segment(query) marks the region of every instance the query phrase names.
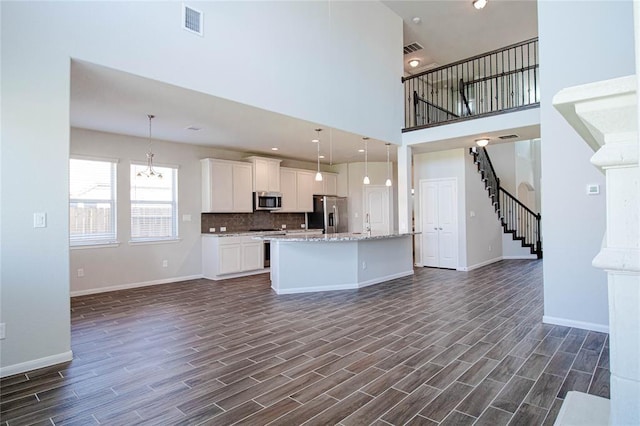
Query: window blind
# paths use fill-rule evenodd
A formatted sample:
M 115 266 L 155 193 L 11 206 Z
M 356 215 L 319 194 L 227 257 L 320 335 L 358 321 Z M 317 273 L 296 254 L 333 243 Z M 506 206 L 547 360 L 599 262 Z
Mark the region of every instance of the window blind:
M 116 242 L 116 225 L 115 221 L 116 199 L 116 163 L 111 161 L 102 161 L 71 158 L 70 163 L 70 229 L 70 242 L 71 246 L 78 245 L 107 244 Z

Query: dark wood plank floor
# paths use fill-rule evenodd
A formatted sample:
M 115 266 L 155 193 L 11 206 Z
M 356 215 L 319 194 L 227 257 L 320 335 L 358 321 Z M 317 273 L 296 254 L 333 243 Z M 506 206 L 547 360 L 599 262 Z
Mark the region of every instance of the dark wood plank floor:
M 286 425 L 438 424 L 445 425 L 552 425 L 566 392 L 573 389 L 608 397 L 609 373 L 607 334 L 542 324 L 542 261 L 503 261 L 468 273 L 434 269 L 417 269 L 415 275 L 359 290 L 278 296 L 269 289 L 268 274 L 219 282 L 199 280 L 72 298 L 73 362 L 1 379 L 0 423 L 11 425 L 133 425 L 209 424 Z

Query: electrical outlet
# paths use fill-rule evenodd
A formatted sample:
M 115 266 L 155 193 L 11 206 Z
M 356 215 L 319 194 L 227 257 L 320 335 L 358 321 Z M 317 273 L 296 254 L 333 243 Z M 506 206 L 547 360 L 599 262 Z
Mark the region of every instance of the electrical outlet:
M 492 245 L 489 245 L 488 247 L 488 251 L 492 251 Z
M 306 228 L 306 225 L 305 224 L 301 224 L 301 228 L 304 229 Z
M 282 229 L 286 229 L 287 227 L 287 225 L 286 224 L 282 224 L 281 227 Z
M 84 270 L 83 268 L 79 268 L 78 270 L 77 268 L 77 277 L 84 277 Z
M 191 222 L 192 219 L 190 214 L 183 214 L 182 217 L 183 222 Z
M 163 260 L 162 265 L 162 266 L 166 268 L 167 266 L 168 268 L 168 260 Z
M 6 337 L 6 324 L 4 323 L 0 323 L 0 339 L 5 339 Z
M 366 261 L 363 261 L 362 264 L 362 269 L 365 270 L 367 269 L 367 265 Z
M 216 232 L 216 228 L 214 226 L 213 228 L 209 228 L 209 232 L 213 233 Z
M 226 227 L 222 226 L 220 228 L 220 232 L 224 232 L 226 231 Z

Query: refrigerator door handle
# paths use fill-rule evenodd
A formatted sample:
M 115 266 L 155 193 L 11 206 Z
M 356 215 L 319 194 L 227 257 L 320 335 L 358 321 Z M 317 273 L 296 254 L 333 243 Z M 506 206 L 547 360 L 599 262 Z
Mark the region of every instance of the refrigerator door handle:
M 335 231 L 336 233 L 339 229 L 339 224 L 340 220 L 339 219 L 338 209 L 336 205 L 333 206 L 333 207 L 335 219 Z

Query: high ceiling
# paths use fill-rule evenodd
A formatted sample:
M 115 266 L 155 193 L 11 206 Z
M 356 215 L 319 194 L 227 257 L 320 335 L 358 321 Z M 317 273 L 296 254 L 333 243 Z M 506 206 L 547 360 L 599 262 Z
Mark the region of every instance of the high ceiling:
M 317 124 L 200 93 L 85 62 L 73 61 L 71 68 L 71 126 L 76 127 L 142 137 L 148 136 L 147 112 L 156 115 L 153 124 L 153 137 L 157 139 L 208 146 L 309 161 L 316 161 L 315 145 L 309 142 L 316 134 L 308 130 L 322 126 Z M 416 73 L 436 65 L 442 65 L 537 36 L 537 15 L 536 2 L 531 0 L 491 0 L 483 10 L 476 10 L 468 0 L 422 1 L 391 1 L 382 2 L 404 19 L 404 44 L 417 42 L 425 48 L 404 57 L 406 73 Z M 364 161 L 364 155 L 357 150 L 363 147 L 362 136 L 334 129 L 325 129 L 321 134 L 323 163 L 329 163 L 328 140 L 332 141 L 332 159 L 334 163 Z M 370 140 L 369 145 L 369 161 L 386 161 L 386 148 L 383 141 Z M 407 66 L 408 59 L 421 60 L 421 67 L 413 69 Z M 198 131 L 186 129 L 189 127 L 202 128 Z M 391 158 L 395 159 L 395 150 L 391 149 Z M 415 17 L 420 18 L 418 23 L 413 22 Z

